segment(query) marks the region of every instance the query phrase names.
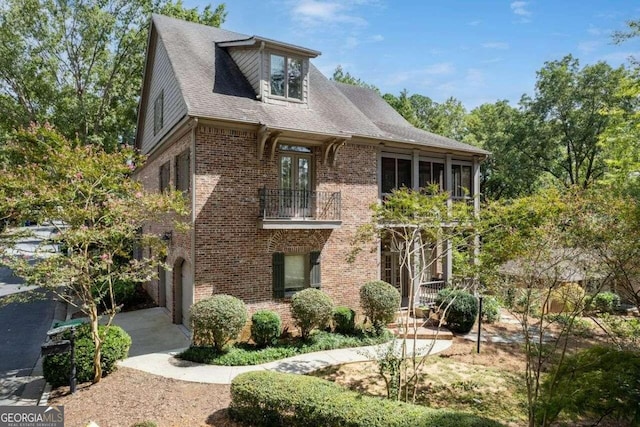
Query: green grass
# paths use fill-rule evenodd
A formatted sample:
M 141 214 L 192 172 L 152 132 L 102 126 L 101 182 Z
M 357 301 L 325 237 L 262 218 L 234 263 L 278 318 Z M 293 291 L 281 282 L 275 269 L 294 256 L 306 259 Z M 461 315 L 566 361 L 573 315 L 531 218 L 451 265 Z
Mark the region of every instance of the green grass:
M 364 333 L 360 333 L 356 335 L 346 335 L 321 331 L 317 331 L 306 341 L 296 338 L 281 341 L 276 345 L 264 348 L 259 348 L 247 343 L 237 343 L 227 348 L 222 352 L 217 352 L 213 347 L 196 347 L 192 346 L 177 356 L 181 359 L 205 364 L 229 366 L 240 366 L 261 364 L 301 354 L 334 349 L 358 347 L 379 344 L 389 341 L 392 337 L 391 333 L 387 331 L 380 336 L 374 336 Z

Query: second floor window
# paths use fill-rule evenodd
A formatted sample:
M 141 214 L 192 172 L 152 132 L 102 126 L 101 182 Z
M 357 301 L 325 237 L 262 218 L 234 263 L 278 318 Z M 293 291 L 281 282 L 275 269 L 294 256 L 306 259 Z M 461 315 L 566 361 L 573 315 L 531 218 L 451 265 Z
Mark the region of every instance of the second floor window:
M 175 168 L 175 181 L 176 190 L 187 192 L 190 190 L 190 151 L 186 150 L 176 157 Z
M 423 161 L 421 160 L 419 163 L 419 188 L 425 188 L 433 184 L 438 184 L 440 190 L 444 190 L 445 186 L 444 173 L 444 164 L 439 162 Z
M 311 163 L 311 150 L 305 147 L 291 146 L 287 146 L 281 145 L 280 164 L 280 177 L 279 177 L 281 213 L 287 217 L 308 217 L 311 213 L 312 182 Z
M 288 57 L 280 55 L 272 54 L 270 57 L 270 85 L 271 95 L 302 100 L 303 63 L 301 59 Z
M 164 93 L 162 90 L 156 98 L 154 102 L 154 135 L 158 134 L 161 129 L 162 129 L 163 125 L 163 109 Z
M 161 165 L 159 173 L 159 180 L 160 180 L 159 184 L 160 192 L 163 192 L 168 189 L 170 180 L 170 162 L 168 161 Z
M 455 198 L 459 198 L 468 197 L 473 195 L 472 188 L 472 179 L 471 166 L 454 164 L 452 167 L 452 196 Z
M 412 161 L 409 159 L 382 157 L 382 186 L 381 193 L 386 194 L 391 193 L 394 189 L 398 189 L 403 187 L 412 188 Z

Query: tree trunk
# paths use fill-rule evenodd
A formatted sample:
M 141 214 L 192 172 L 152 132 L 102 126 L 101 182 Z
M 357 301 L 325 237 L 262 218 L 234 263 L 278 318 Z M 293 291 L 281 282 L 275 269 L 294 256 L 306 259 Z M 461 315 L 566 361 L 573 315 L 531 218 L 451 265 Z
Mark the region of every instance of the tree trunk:
M 94 368 L 94 373 L 93 384 L 98 383 L 102 378 L 101 355 L 102 339 L 99 332 L 99 319 L 97 310 L 97 306 L 92 305 L 89 310 L 92 337 L 95 349 L 93 360 Z

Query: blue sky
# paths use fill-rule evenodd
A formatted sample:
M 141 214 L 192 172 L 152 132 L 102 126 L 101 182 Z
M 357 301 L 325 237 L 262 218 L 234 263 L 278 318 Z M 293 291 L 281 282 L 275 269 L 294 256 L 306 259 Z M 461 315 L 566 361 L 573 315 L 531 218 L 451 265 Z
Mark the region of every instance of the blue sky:
M 440 102 L 451 96 L 459 98 L 469 110 L 483 103 L 506 99 L 515 105 L 524 93 L 533 94 L 536 73 L 546 61 L 560 59 L 569 52 L 579 59 L 582 65 L 604 60 L 615 66 L 625 63 L 630 55 L 640 56 L 640 38 L 618 45 L 612 44 L 611 31 L 625 29 L 625 21 L 640 18 L 640 0 L 533 0 L 529 1 L 467 0 L 424 0 L 418 1 L 381 0 L 227 0 L 228 17 L 222 28 L 250 35 L 259 35 L 321 51 L 322 55 L 312 61 L 329 78 L 338 64 L 353 75 L 379 87 L 382 92 L 397 94 L 405 87 L 410 94 L 419 93 Z M 202 7 L 208 2 L 200 0 L 186 0 L 185 5 Z

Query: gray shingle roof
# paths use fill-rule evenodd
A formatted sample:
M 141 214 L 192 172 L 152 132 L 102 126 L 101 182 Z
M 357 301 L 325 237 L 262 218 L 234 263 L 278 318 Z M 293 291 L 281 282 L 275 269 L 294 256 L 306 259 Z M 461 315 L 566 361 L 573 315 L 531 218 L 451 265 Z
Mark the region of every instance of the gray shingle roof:
M 335 83 L 329 80 L 310 64 L 309 108 L 295 108 L 265 103 L 257 99 L 253 89 L 226 50 L 215 44 L 246 39 L 250 36 L 159 15 L 152 15 L 153 25 L 167 52 L 187 108 L 187 114 L 191 116 L 234 120 L 305 132 L 374 138 L 407 142 L 433 147 L 482 154 L 486 151 L 414 128 L 407 122 L 376 93 L 367 89 Z

